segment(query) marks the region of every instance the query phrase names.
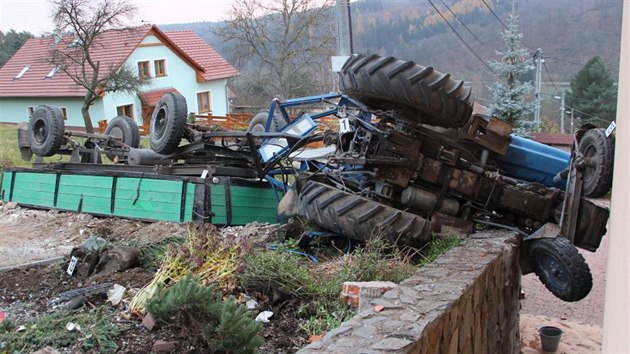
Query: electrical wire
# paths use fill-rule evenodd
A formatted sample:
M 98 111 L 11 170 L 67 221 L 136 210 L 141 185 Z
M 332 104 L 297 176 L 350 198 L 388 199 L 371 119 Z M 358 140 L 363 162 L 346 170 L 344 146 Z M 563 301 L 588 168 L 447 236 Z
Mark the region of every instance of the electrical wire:
M 445 17 L 439 10 L 432 1 L 433 0 L 428 0 L 431 5 L 452 31 L 459 39 L 461 44 L 467 48 L 469 52 L 481 62 L 494 76 L 498 76 L 497 75 L 491 67 L 480 57 L 473 50 L 459 34 L 454 28 L 447 20 Z
M 546 73 L 555 90 L 556 90 L 556 93 L 561 94 L 561 92 L 554 81 L 551 75 L 547 66 L 546 62 L 543 62 L 543 65 Z
M 486 2 L 485 0 L 482 0 L 483 3 L 494 16 L 500 23 L 504 28 L 506 30 L 508 30 L 508 28 L 506 25 L 498 16 Z
M 446 8 L 451 14 L 477 41 L 479 41 L 486 49 L 490 50 L 492 49 L 488 48 L 486 44 L 469 29 L 466 25 L 451 9 L 444 1 L 445 0 L 440 0 L 440 1 Z

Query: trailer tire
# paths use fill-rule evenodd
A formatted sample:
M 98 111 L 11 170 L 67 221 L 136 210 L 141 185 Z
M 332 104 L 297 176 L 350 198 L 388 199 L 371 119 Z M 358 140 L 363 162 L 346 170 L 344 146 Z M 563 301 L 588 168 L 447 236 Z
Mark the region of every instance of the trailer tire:
M 589 268 L 583 257 L 571 243 L 569 240 L 562 236 L 554 238 L 545 238 L 529 241 L 529 255 L 535 272 L 541 281 L 549 291 L 562 300 L 569 302 L 579 301 L 588 295 L 592 287 L 592 276 Z
M 140 134 L 139 129 L 136 123 L 132 118 L 125 116 L 119 116 L 114 118 L 109 122 L 105 131 L 105 135 L 114 136 L 112 137 L 120 138 L 124 144 L 128 145 L 133 148 L 138 148 L 140 143 Z
M 63 140 L 64 131 L 65 127 L 63 115 L 59 108 L 47 105 L 40 105 L 33 112 L 29 121 L 28 138 L 31 150 L 35 154 L 42 157 L 55 155 L 58 152 Z
M 299 215 L 324 228 L 355 240 L 367 241 L 375 237 L 387 240 L 390 244 L 398 245 L 402 247 L 409 246 L 419 248 L 425 245 L 431 238 L 431 231 L 430 222 L 419 216 L 382 204 L 376 201 L 345 192 L 325 184 L 313 181 L 308 181 L 299 193 L 298 204 Z
M 421 123 L 448 128 L 458 128 L 464 126 L 471 116 L 473 103 L 472 88 L 464 86 L 464 82 L 452 79 L 449 74 L 443 74 L 434 70 L 430 67 L 424 67 L 411 61 L 405 61 L 390 57 L 383 57 L 375 54 L 369 55 L 360 54 L 351 56 L 345 63 L 340 73 L 340 87 L 343 92 L 365 104 L 372 110 L 383 111 L 392 111 L 397 115 Z
M 252 132 L 265 132 L 265 129 L 268 116 L 268 112 L 260 112 L 253 117 L 248 127 L 247 131 Z M 289 122 L 280 114 L 274 113 L 271 124 L 270 128 L 270 132 L 277 132 L 282 130 Z
M 612 186 L 614 151 L 613 136 L 607 137 L 604 128 L 597 128 L 586 131 L 579 142 L 578 149 L 583 156 L 595 161 L 595 166 L 587 166 L 583 173 L 583 189 L 584 196 L 594 198 L 600 197 L 606 194 Z
M 179 93 L 170 92 L 163 95 L 160 99 L 154 110 L 151 120 L 150 129 L 150 144 L 152 149 L 158 153 L 166 155 L 170 154 L 178 147 L 183 135 L 187 117 L 187 107 L 185 98 Z

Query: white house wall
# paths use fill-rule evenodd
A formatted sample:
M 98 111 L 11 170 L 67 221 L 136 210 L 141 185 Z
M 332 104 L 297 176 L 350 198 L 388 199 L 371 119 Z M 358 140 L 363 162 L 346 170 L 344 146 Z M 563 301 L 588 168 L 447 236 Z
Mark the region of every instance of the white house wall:
M 151 85 L 143 89 L 144 92 L 173 87 L 186 98 L 188 112 L 197 112 L 197 92 L 211 91 L 212 116 L 225 116 L 228 112 L 228 104 L 226 88 L 227 80 L 215 80 L 210 82 L 198 83 L 196 79 L 196 70 L 166 46 L 161 44 L 155 36 L 150 35 L 145 38 L 140 46 L 130 55 L 126 62 L 137 73 L 138 62 L 150 61 Z M 104 115 L 109 120 L 117 115 L 116 107 L 130 104 L 134 105 L 134 117 L 138 123 L 142 124 L 141 109 L 141 103 L 138 96 L 119 93 L 109 93 L 102 100 Z M 155 77 L 154 61 L 165 59 L 166 76 Z
M 84 124 L 81 112 L 82 98 L 58 98 L 48 97 L 44 98 L 32 97 L 26 97 L 24 98 L 0 98 L 0 122 L 27 122 L 29 119 L 28 107 L 35 108 L 40 105 L 48 105 L 66 109 L 68 119 L 64 122 L 66 126 L 83 127 Z M 102 108 L 99 113 L 98 107 L 92 107 L 91 112 L 93 123 L 96 127 L 96 122 L 102 114 Z

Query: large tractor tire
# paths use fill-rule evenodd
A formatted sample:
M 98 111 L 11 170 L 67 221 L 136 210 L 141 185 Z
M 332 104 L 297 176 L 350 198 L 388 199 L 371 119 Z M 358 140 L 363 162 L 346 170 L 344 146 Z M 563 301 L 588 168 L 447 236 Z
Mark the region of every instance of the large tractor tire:
M 562 300 L 569 302 L 579 301 L 588 295 L 592 287 L 592 276 L 589 268 L 583 257 L 571 243 L 569 240 L 561 236 L 554 238 L 544 238 L 530 241 L 529 250 L 529 255 L 535 272 L 541 281 L 549 291 Z
M 600 197 L 606 194 L 612 186 L 614 151 L 613 136 L 606 137 L 605 129 L 601 128 L 595 128 L 585 132 L 580 141 L 578 148 L 581 154 L 591 161 L 583 173 L 583 192 L 584 196 L 594 198 Z
M 125 116 L 119 116 L 114 118 L 109 122 L 105 131 L 105 135 L 108 135 L 117 138 L 121 139 L 124 144 L 128 145 L 133 148 L 138 148 L 140 143 L 140 134 L 138 126 L 132 118 Z
M 253 117 L 248 127 L 247 131 L 252 132 L 265 132 L 265 129 L 268 117 L 268 112 L 260 112 Z M 280 114 L 274 113 L 271 124 L 269 132 L 278 132 L 282 130 L 289 122 Z
M 430 222 L 419 216 L 387 206 L 372 200 L 351 194 L 321 183 L 310 181 L 305 184 L 300 193 L 298 203 L 299 215 L 320 226 L 355 240 L 366 241 L 374 238 L 385 239 L 391 244 L 402 246 L 421 247 L 431 239 L 431 233 Z
M 150 144 L 152 149 L 157 153 L 167 155 L 172 153 L 179 145 L 181 141 L 187 119 L 187 107 L 185 98 L 181 94 L 169 92 L 163 95 L 156 106 L 151 119 L 150 130 Z
M 63 140 L 65 126 L 62 111 L 56 107 L 45 105 L 40 105 L 35 109 L 30 118 L 28 132 L 28 138 L 31 150 L 35 154 L 39 156 L 51 156 L 57 153 Z
M 411 61 L 405 61 L 390 57 L 384 57 L 373 55 L 353 55 L 345 63 L 340 74 L 340 87 L 343 92 L 367 105 L 370 109 L 384 111 L 393 111 L 397 115 L 425 124 L 447 128 L 458 128 L 464 126 L 471 116 L 473 103 L 472 89 L 464 86 L 464 82 L 451 79 L 449 74 L 443 74 L 436 71 L 431 67 L 423 67 Z

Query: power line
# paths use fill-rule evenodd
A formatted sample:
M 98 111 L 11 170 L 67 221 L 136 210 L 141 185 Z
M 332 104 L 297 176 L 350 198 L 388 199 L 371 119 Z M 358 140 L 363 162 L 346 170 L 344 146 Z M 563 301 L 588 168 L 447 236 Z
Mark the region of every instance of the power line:
M 561 93 L 557 86 L 556 85 L 548 69 L 546 62 L 543 62 L 543 65 L 546 73 L 549 78 L 550 81 L 558 94 L 560 94 Z
M 451 9 L 443 0 L 440 0 L 440 1 L 452 15 L 469 33 L 487 49 L 490 50 L 485 43 L 478 38 L 466 25 Z
M 508 30 L 508 28 L 505 24 L 491 8 L 486 2 L 485 0 L 482 0 L 483 3 L 494 16 L 501 24 L 504 28 L 506 30 Z
M 492 74 L 496 76 L 496 74 L 492 68 L 480 57 L 476 54 L 473 50 L 457 32 L 452 25 L 448 22 L 444 16 L 435 5 L 431 0 L 428 0 L 431 5 L 452 31 L 459 39 L 461 41 L 460 43 L 466 47 L 472 55 L 476 57 Z

